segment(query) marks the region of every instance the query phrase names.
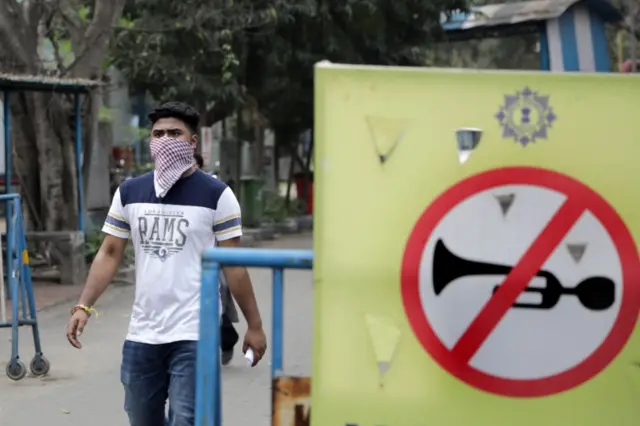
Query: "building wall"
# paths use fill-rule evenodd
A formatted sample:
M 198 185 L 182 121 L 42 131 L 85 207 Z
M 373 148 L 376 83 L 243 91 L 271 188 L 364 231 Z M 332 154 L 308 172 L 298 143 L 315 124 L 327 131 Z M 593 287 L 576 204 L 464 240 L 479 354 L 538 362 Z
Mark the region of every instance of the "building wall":
M 541 59 L 542 69 L 553 71 L 610 72 L 610 62 L 606 43 L 605 24 L 599 16 L 583 4 L 579 4 L 567 10 L 560 18 L 548 20 L 541 38 L 541 43 L 548 45 L 541 48 Z

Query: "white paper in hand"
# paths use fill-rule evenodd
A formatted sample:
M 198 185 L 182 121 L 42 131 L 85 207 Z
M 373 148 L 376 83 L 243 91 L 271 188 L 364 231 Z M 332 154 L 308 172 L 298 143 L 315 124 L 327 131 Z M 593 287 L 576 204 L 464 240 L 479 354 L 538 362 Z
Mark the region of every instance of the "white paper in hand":
M 246 359 L 248 366 L 252 366 L 254 361 L 254 353 L 252 349 L 250 348 L 248 348 L 244 355 L 245 360 Z

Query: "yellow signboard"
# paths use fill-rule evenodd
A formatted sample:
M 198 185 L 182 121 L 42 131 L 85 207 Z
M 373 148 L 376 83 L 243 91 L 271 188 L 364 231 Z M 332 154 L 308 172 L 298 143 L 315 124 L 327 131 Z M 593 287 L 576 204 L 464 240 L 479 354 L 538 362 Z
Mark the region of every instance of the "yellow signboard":
M 640 189 L 638 114 L 640 79 L 636 76 L 462 71 L 456 70 L 355 67 L 323 63 L 316 66 L 315 241 L 315 318 L 312 425 L 403 426 L 439 425 L 551 426 L 636 426 L 640 415 L 640 334 L 636 329 L 640 300 L 640 204 L 637 200 Z

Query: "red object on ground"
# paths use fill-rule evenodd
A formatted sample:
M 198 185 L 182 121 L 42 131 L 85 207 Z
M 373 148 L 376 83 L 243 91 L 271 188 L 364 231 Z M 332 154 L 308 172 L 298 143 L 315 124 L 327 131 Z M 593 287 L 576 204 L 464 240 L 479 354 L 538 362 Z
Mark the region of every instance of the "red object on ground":
M 633 64 L 632 60 L 628 59 L 620 65 L 620 72 L 627 73 L 628 73 L 632 72 Z M 640 70 L 640 59 L 638 60 L 637 61 L 637 69 Z
M 307 185 L 307 191 L 306 196 L 304 200 L 306 203 L 306 214 L 313 214 L 313 174 L 308 178 Z M 304 183 L 305 181 L 304 174 L 300 173 L 295 176 L 295 182 L 297 195 L 300 200 L 303 196 L 304 190 Z

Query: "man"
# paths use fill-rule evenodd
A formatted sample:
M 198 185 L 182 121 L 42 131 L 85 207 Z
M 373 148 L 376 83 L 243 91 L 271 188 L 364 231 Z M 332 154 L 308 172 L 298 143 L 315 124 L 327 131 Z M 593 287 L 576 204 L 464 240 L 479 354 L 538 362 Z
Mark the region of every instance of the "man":
M 195 414 L 196 351 L 199 327 L 200 303 L 201 253 L 215 241 L 222 247 L 237 247 L 241 233 L 240 207 L 232 191 L 222 182 L 207 175 L 194 167 L 193 153 L 197 142 L 198 112 L 184 103 L 171 102 L 160 106 L 148 115 L 152 124 L 150 148 L 156 171 L 125 181 L 116 192 L 103 230 L 107 235 L 92 265 L 83 291 L 68 323 L 67 338 L 74 347 L 81 348 L 80 337 L 96 302 L 116 273 L 129 238 L 134 244 L 136 265 L 136 291 L 128 334 L 124 344 L 121 377 L 125 392 L 125 407 L 131 426 L 162 426 L 165 420 L 165 405 L 168 397 L 171 426 L 193 426 Z M 266 353 L 266 341 L 261 319 L 249 275 L 243 266 L 223 269 L 229 288 L 247 320 L 248 328 L 244 338 L 243 351 L 251 348 L 255 355 L 254 366 Z
M 234 322 L 238 323 L 238 314 L 230 291 L 225 279 L 221 276 L 221 293 L 222 311 L 220 331 L 221 359 L 222 365 L 228 365 L 233 358 L 235 344 L 239 341 L 239 336 L 233 325 Z M 196 167 L 201 170 L 204 165 L 203 156 L 195 152 L 194 157 Z

